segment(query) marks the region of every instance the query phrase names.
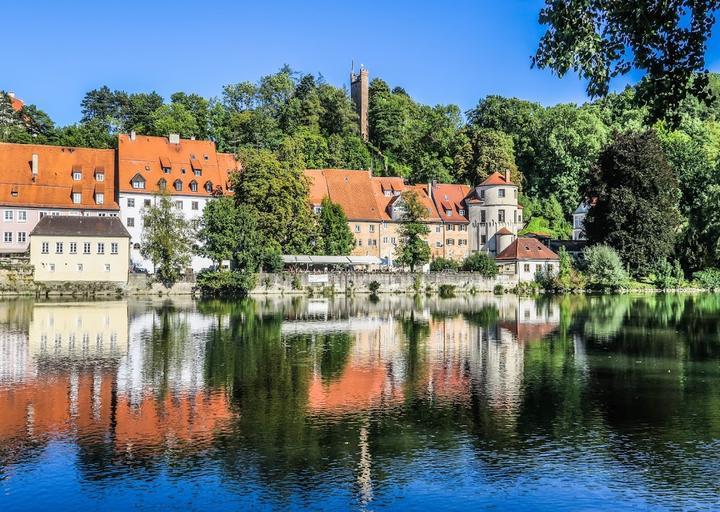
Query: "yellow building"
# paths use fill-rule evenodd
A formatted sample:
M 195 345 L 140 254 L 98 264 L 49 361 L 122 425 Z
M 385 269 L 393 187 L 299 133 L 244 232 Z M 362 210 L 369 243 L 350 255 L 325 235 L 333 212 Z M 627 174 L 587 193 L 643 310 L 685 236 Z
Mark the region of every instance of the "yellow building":
M 44 216 L 30 234 L 30 261 L 34 268 L 34 281 L 71 281 L 113 282 L 122 283 L 127 282 L 129 262 L 129 234 L 118 217 L 92 217 Z

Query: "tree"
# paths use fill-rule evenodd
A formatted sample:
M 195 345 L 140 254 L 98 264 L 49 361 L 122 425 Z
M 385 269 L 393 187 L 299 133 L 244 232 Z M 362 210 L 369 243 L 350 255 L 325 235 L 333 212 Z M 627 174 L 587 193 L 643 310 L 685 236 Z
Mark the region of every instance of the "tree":
M 152 113 L 151 118 L 153 135 L 166 136 L 171 133 L 176 133 L 184 138 L 188 138 L 197 134 L 199 129 L 194 116 L 182 103 L 175 103 L 168 105 L 163 105 Z
M 194 119 L 197 128 L 194 135 L 200 139 L 207 139 L 209 135 L 210 110 L 210 102 L 206 99 L 196 94 L 187 94 L 183 92 L 176 92 L 171 97 L 172 104 L 179 104 L 184 106 L 187 111 L 191 114 Z
M 461 266 L 461 270 L 471 272 L 476 272 L 485 277 L 495 277 L 498 273 L 498 268 L 495 260 L 485 253 L 479 252 L 475 252 L 466 257 Z
M 268 150 L 252 150 L 246 149 L 240 155 L 243 172 L 234 177 L 234 194 L 238 207 L 246 208 L 249 215 L 256 219 L 257 227 L 264 245 L 277 252 L 288 254 L 305 254 L 314 252 L 315 222 L 308 200 L 308 184 L 301 168 L 280 160 Z
M 321 204 L 321 209 L 318 220 L 318 227 L 319 241 L 325 255 L 349 255 L 355 244 L 355 239 L 349 227 L 347 218 L 341 206 L 331 201 L 329 197 L 325 197 Z
M 143 215 L 143 229 L 141 239 L 141 255 L 151 261 L 154 267 L 157 278 L 164 284 L 169 287 L 178 280 L 190 262 L 191 250 L 191 230 L 188 222 L 183 215 L 174 205 L 170 197 L 167 193 L 156 195 L 154 204 L 145 208 Z
M 523 206 L 523 214 L 526 225 L 520 234 L 535 233 L 545 233 L 554 238 L 563 239 L 569 239 L 572 233 L 572 227 L 570 223 L 567 219 L 562 207 L 553 194 L 546 200 L 535 199 L 528 197 L 522 197 L 520 201 Z
M 234 199 L 228 196 L 223 196 L 207 202 L 204 208 L 201 226 L 198 232 L 198 239 L 200 243 L 197 253 L 210 259 L 219 267 L 223 261 L 235 259 L 239 236 L 239 232 L 246 227 L 239 222 L 238 213 Z
M 591 243 L 609 245 L 617 251 L 634 276 L 643 276 L 651 273 L 657 262 L 668 259 L 673 249 L 680 221 L 678 210 L 678 184 L 655 133 L 650 131 L 640 134 L 618 134 L 600 156 L 598 164 L 593 168 L 585 197 L 597 198 L 585 221 L 585 229 Z
M 619 255 L 613 248 L 606 245 L 596 245 L 587 247 L 583 251 L 583 258 L 585 271 L 591 283 L 601 286 L 618 288 L 627 282 L 627 275 L 624 269 Z
M 400 240 L 395 252 L 397 264 L 404 266 L 409 266 L 413 273 L 416 266 L 429 262 L 431 251 L 426 239 L 431 229 L 422 221 L 427 217 L 427 210 L 420 200 L 415 191 L 410 190 L 402 193 L 399 199 L 402 203 L 404 212 L 398 232 Z
M 693 0 L 639 1 L 630 4 L 613 0 L 547 0 L 540 14 L 540 22 L 549 26 L 533 59 L 533 64 L 542 68 L 549 67 L 561 77 L 571 69 L 588 81 L 587 92 L 592 98 L 608 94 L 611 79 L 637 69 L 646 74 L 639 89 L 639 101 L 648 106 L 651 120 L 666 118 L 676 125 L 679 120 L 677 110 L 683 100 L 691 94 L 709 100 L 707 93 L 708 77 L 704 72 L 706 47 L 720 2 L 716 0 Z
M 462 156 L 462 162 L 458 164 L 462 169 L 462 179 L 472 185 L 477 185 L 495 171 L 503 173 L 506 169 L 511 172 L 511 182 L 522 185 L 522 177 L 515 161 L 514 144 L 511 136 L 501 131 L 489 128 L 471 127 L 465 131 L 468 139 L 466 150 Z

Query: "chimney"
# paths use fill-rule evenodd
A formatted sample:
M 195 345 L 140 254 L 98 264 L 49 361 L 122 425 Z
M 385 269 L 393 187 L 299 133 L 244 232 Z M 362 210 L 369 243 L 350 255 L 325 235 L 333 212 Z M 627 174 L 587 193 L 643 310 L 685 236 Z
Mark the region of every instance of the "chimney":
M 32 178 L 34 179 L 38 176 L 39 172 L 39 155 L 37 154 L 32 154 Z
M 437 181 L 433 180 L 429 182 L 428 183 L 428 195 L 431 200 L 433 199 L 433 188 L 436 184 L 436 182 Z
M 130 139 L 131 141 L 135 141 L 136 139 L 136 133 L 133 129 L 130 133 Z
M 192 139 L 192 141 L 196 140 L 196 138 L 193 134 L 190 138 L 191 141 Z
M 509 169 L 505 169 L 505 181 L 508 183 L 510 183 L 510 171 Z
M 172 144 L 179 144 L 180 142 L 180 135 L 176 133 L 170 133 L 168 137 L 169 143 Z

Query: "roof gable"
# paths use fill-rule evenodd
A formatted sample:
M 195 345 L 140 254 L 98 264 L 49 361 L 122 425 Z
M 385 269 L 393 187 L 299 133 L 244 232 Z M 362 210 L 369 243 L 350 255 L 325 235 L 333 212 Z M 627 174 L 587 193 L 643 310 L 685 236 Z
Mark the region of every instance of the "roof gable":
M 508 246 L 507 248 L 497 255 L 496 260 L 511 260 L 515 261 L 530 260 L 559 260 L 559 256 L 536 239 L 524 237 L 519 237 Z

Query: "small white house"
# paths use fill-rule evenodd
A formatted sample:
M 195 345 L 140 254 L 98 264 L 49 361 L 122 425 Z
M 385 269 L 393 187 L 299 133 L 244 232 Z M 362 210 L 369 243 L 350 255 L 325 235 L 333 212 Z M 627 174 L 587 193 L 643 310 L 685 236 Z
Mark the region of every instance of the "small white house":
M 496 257 L 496 261 L 500 268 L 501 273 L 512 274 L 517 275 L 519 281 L 533 281 L 537 273 L 542 272 L 550 272 L 555 273 L 559 271 L 559 256 L 535 238 L 519 237 Z

